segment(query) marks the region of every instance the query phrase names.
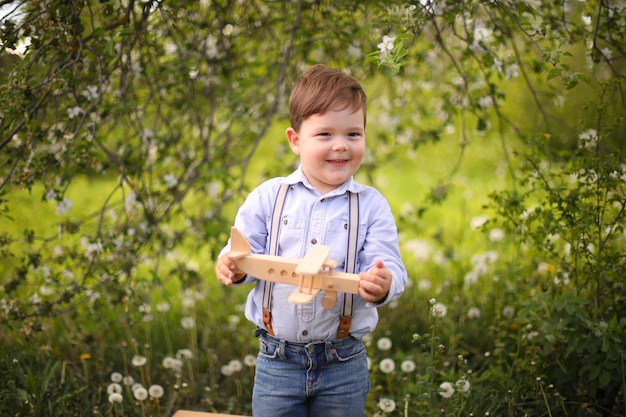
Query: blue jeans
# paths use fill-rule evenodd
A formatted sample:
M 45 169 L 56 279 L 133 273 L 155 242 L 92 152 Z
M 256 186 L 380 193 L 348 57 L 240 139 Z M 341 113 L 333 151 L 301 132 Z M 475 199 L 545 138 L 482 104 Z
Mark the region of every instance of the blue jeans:
M 370 382 L 365 347 L 359 340 L 351 337 L 336 340 L 306 343 L 291 343 L 262 333 L 260 337 L 260 349 L 257 360 L 252 403 L 253 417 L 307 417 L 364 417 L 365 397 L 370 390 Z

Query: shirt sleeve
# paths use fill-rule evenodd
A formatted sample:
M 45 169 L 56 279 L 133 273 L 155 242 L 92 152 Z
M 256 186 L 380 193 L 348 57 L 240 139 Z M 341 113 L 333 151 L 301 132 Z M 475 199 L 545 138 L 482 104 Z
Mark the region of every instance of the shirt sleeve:
M 244 235 L 251 247 L 251 253 L 258 254 L 266 254 L 267 242 L 268 235 L 267 224 L 272 206 L 277 190 L 277 186 L 273 186 L 276 180 L 270 180 L 260 185 L 251 191 L 239 209 L 235 217 L 234 226 Z M 237 285 L 252 283 L 256 281 L 255 277 L 247 276 L 243 279 L 232 284 Z M 231 241 L 229 237 L 227 244 L 220 252 L 219 256 L 231 251 Z
M 366 206 L 367 210 L 365 214 L 365 239 L 362 249 L 359 254 L 359 259 L 362 271 L 366 271 L 372 268 L 376 260 L 381 260 L 392 273 L 392 283 L 388 294 L 380 303 L 367 303 L 371 307 L 384 305 L 399 298 L 404 291 L 407 280 L 407 273 L 399 250 L 397 226 L 389 205 L 385 198 L 376 190 L 370 188 L 369 192 L 372 193 Z

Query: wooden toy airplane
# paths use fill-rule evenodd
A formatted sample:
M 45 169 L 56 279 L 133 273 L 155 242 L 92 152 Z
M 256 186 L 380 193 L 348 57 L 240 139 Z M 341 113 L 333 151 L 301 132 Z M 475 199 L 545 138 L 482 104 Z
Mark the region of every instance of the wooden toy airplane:
M 321 301 L 324 309 L 332 309 L 337 300 L 337 292 L 358 294 L 360 275 L 334 271 L 336 261 L 327 259 L 332 247 L 321 245 L 313 246 L 302 259 L 298 259 L 269 255 L 251 254 L 250 244 L 237 228 L 231 227 L 231 252 L 228 257 L 235 262 L 237 273 L 244 273 L 266 281 L 295 285 L 299 287 L 289 296 L 288 301 L 295 304 L 305 304 L 314 299 L 321 290 L 326 291 Z

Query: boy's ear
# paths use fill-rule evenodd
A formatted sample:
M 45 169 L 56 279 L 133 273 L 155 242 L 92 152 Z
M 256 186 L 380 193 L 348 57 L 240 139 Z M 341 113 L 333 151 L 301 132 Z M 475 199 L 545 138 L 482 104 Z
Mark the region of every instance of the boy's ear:
M 286 136 L 291 149 L 294 154 L 299 156 L 300 152 L 299 147 L 299 140 L 298 133 L 292 127 L 288 127 L 286 130 Z

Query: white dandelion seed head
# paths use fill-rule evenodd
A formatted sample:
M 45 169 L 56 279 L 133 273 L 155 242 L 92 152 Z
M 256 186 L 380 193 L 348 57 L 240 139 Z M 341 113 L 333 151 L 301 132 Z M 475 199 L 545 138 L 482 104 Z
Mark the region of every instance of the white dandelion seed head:
M 176 354 L 176 356 L 178 359 L 182 359 L 183 358 L 189 360 L 193 359 L 193 353 L 190 349 L 186 348 L 182 348 L 184 349 L 179 349 Z
M 469 380 L 468 382 L 466 378 L 461 378 L 455 384 L 458 391 L 463 392 L 465 393 L 469 391 L 470 387 L 470 385 Z
M 122 393 L 122 388 L 120 384 L 116 382 L 109 384 L 107 388 L 107 393 L 109 394 L 118 393 Z
M 408 373 L 414 372 L 416 368 L 416 365 L 414 361 L 412 360 L 404 360 L 401 364 L 401 366 L 400 367 L 403 372 Z
M 389 413 L 394 411 L 396 407 L 396 404 L 394 400 L 389 398 L 381 398 L 378 403 L 378 407 L 384 412 L 388 412 Z
M 139 355 L 134 355 L 131 362 L 133 366 L 138 367 L 140 367 L 145 365 L 147 361 L 147 358 L 143 356 Z
M 439 317 L 437 318 L 445 317 L 447 313 L 447 308 L 444 304 L 440 303 L 435 303 L 431 308 L 431 315 L 434 317 Z
M 449 382 L 444 382 L 440 384 L 439 389 L 439 395 L 444 398 L 448 399 L 448 398 L 452 397 L 455 391 L 453 384 Z
M 188 330 L 194 328 L 195 326 L 195 322 L 194 318 L 190 317 L 183 317 L 181 320 L 181 327 Z
M 396 370 L 395 369 L 395 363 L 393 359 L 389 358 L 385 358 L 380 361 L 379 365 L 380 371 L 387 374 L 392 372 Z
M 228 366 L 232 369 L 233 373 L 236 372 L 241 371 L 243 367 L 242 362 L 236 359 L 234 359 L 229 362 Z
M 123 396 L 119 393 L 110 393 L 108 399 L 110 403 L 121 403 L 123 400 Z
M 481 317 L 481 310 L 477 307 L 472 307 L 468 310 L 467 317 L 470 319 L 476 319 Z
M 249 354 L 244 357 L 244 364 L 249 367 L 254 367 L 256 364 L 256 356 Z
M 143 387 L 140 387 L 133 391 L 133 395 L 135 399 L 139 401 L 143 401 L 147 399 L 148 395 L 148 391 Z
M 389 350 L 392 346 L 392 342 L 390 338 L 386 337 L 381 337 L 383 338 L 378 339 L 377 344 L 378 349 L 385 351 Z
M 148 390 L 149 395 L 153 398 L 157 398 L 155 399 L 161 398 L 164 394 L 164 390 L 162 386 L 158 385 L 154 384 L 156 385 L 151 385 Z
M 122 381 L 123 377 L 121 373 L 117 372 L 113 372 L 111 375 L 111 381 L 115 383 L 118 383 Z

